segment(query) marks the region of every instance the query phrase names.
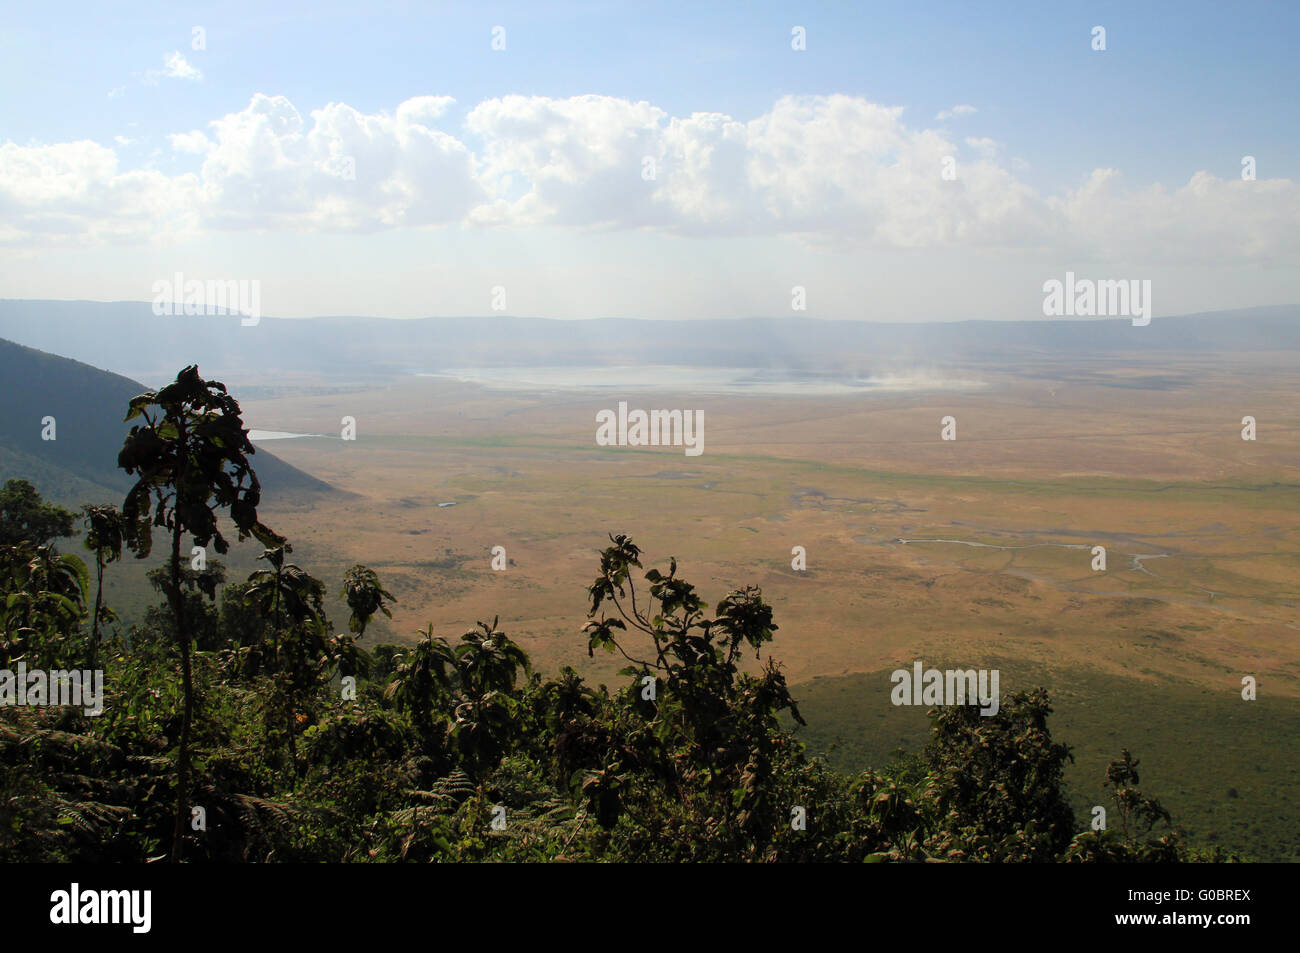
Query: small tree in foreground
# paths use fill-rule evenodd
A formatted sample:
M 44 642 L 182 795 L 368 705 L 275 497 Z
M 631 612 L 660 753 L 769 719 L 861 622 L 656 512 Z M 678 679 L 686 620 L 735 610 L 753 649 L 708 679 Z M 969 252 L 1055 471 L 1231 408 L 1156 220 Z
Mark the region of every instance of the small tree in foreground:
M 388 618 L 392 619 L 392 613 L 385 601 L 394 601 L 394 596 L 382 587 L 376 573 L 364 565 L 356 564 L 346 573 L 340 598 L 345 600 L 351 612 L 349 623 L 350 630 L 357 634 L 358 640 L 364 638 L 365 630 L 376 611 L 381 612 Z
M 59 506 L 45 502 L 34 486 L 25 479 L 10 479 L 0 490 L 0 546 L 11 546 L 26 542 L 36 546 L 51 544 L 58 538 L 71 536 L 73 532 L 73 514 Z
M 111 610 L 106 610 L 103 604 L 103 581 L 105 565 L 121 558 L 123 543 L 123 525 L 120 511 L 113 505 L 85 505 L 82 509 L 86 533 L 83 546 L 95 555 L 97 589 L 91 629 L 89 659 L 91 669 L 96 669 L 100 642 L 99 629 L 101 618 L 112 619 L 116 617 Z
M 170 531 L 169 582 L 165 592 L 173 610 L 180 650 L 184 704 L 176 777 L 176 808 L 170 858 L 175 863 L 182 858 L 189 781 L 191 728 L 194 706 L 190 644 L 184 620 L 184 601 L 180 575 L 182 535 L 189 533 L 198 547 L 213 544 L 222 555 L 230 548 L 217 523 L 217 511 L 226 509 L 242 540 L 252 535 L 270 548 L 284 541 L 259 521 L 260 485 L 247 457 L 256 452 L 244 428 L 239 405 L 221 382 L 202 380 L 195 365 L 180 370 L 176 380 L 158 392 L 148 392 L 131 399 L 125 421 L 144 420 L 132 426 L 119 455 L 118 466 L 137 479 L 124 501 L 122 512 L 125 543 L 140 559 L 151 553 L 153 526 Z

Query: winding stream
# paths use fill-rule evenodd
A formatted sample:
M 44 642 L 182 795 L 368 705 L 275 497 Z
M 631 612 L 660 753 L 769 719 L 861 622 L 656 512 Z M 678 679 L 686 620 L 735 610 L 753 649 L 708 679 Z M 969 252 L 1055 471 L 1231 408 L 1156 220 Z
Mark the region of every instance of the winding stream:
M 1009 551 L 1048 547 L 1091 550 L 1092 546 L 1088 544 L 1071 544 L 1046 542 L 1013 546 L 983 543 L 978 541 L 938 538 L 900 538 L 895 539 L 899 544 L 920 543 L 947 543 Z M 1131 569 L 1142 572 L 1155 578 L 1160 578 L 1143 564 L 1145 560 L 1161 558 L 1170 558 L 1172 554 L 1159 553 L 1155 554 L 1128 554 L 1132 560 Z

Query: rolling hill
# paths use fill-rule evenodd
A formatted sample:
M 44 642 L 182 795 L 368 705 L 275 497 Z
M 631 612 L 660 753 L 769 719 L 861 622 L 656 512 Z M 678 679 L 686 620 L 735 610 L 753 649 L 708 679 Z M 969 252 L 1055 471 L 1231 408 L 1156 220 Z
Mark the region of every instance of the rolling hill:
M 130 398 L 151 389 L 137 381 L 76 361 L 0 339 L 0 439 L 0 477 L 6 480 L 17 477 L 28 479 L 47 497 L 65 503 L 78 504 L 91 501 L 120 502 L 131 478 L 116 467 L 117 456 L 129 427 L 123 420 Z M 326 484 L 259 448 L 253 462 L 267 499 L 297 499 L 338 492 Z M 54 417 L 54 440 L 43 439 L 44 418 Z

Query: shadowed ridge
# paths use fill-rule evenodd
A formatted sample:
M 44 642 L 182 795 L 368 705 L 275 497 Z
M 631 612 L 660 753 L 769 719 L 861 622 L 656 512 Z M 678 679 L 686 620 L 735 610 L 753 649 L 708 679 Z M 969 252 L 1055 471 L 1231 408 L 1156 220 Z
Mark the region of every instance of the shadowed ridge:
M 117 457 L 130 426 L 124 420 L 129 400 L 151 388 L 134 380 L 76 361 L 0 339 L 0 436 L 0 464 L 5 478 L 26 477 L 48 496 L 84 500 L 89 483 L 110 499 L 130 487 L 131 479 L 117 467 Z M 330 485 L 290 465 L 259 447 L 252 461 L 266 499 L 293 502 L 306 496 L 342 493 Z M 43 418 L 54 417 L 56 440 L 42 440 Z M 25 465 L 34 460 L 42 465 L 30 472 Z

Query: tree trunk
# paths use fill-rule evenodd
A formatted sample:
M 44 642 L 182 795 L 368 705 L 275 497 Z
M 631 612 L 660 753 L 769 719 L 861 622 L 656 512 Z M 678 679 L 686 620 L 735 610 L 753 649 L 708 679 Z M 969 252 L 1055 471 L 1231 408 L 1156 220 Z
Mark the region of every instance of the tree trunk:
M 290 790 L 294 789 L 297 776 L 296 740 L 294 736 L 294 724 L 288 674 L 289 668 L 287 664 L 280 668 L 276 675 L 285 693 L 287 744 L 289 750 L 290 768 L 289 778 Z M 283 567 L 279 565 L 276 569 L 273 611 L 274 643 L 273 656 L 278 662 L 280 658 L 280 600 Z
M 96 555 L 97 577 L 97 593 L 92 624 L 90 652 L 90 669 L 94 671 L 97 667 L 99 639 L 98 627 L 102 609 L 103 594 L 103 573 L 104 567 L 102 555 L 97 550 Z
M 286 702 L 286 726 L 288 730 L 288 743 L 290 758 L 290 791 L 295 790 L 298 775 L 298 763 L 296 748 L 294 707 L 292 703 L 292 696 L 289 695 Z
M 173 839 L 169 861 L 175 863 L 182 860 L 184 828 L 187 812 L 190 760 L 189 744 L 193 707 L 193 692 L 190 653 L 190 641 L 184 627 L 183 610 L 183 597 L 180 587 L 180 555 L 181 527 L 178 515 L 174 517 L 171 560 L 171 595 L 176 623 L 176 630 L 181 650 L 184 707 L 177 770 L 176 810 L 174 820 Z

